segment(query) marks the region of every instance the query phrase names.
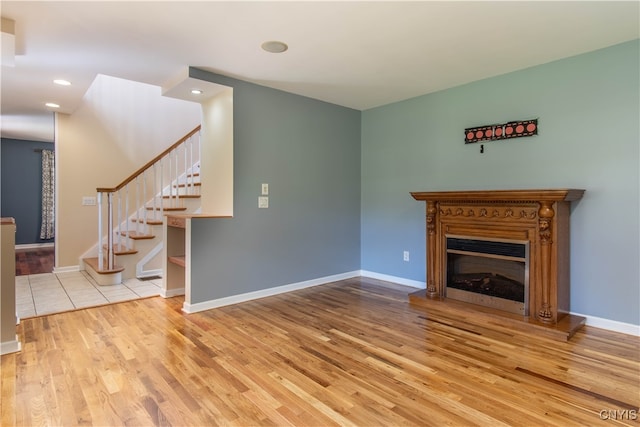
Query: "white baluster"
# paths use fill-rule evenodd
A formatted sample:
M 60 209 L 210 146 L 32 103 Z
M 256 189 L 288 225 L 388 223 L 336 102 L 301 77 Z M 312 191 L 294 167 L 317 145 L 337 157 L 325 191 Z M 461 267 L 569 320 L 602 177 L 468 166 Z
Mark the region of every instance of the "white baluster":
M 116 243 L 116 248 L 121 249 L 122 247 L 121 239 L 122 239 L 121 231 L 122 217 L 122 212 L 121 204 L 122 206 L 121 197 L 121 191 L 120 189 L 117 193 L 117 220 Z
M 143 210 L 144 234 L 148 234 L 147 213 L 146 205 L 147 203 L 147 193 L 146 189 L 147 185 L 146 180 L 147 180 L 146 175 L 146 171 L 144 171 L 142 175 L 143 189 L 142 206 Z
M 107 197 L 108 201 L 108 209 L 107 207 L 108 221 L 107 246 L 108 268 L 109 270 L 113 270 L 114 266 L 113 240 L 113 210 L 112 199 L 113 193 L 109 192 Z
M 130 215 L 129 206 L 129 185 L 128 183 L 125 187 L 125 215 L 127 219 L 125 223 L 125 237 L 126 247 L 128 251 L 130 249 L 130 245 L 131 243 L 129 238 L 130 228 L 130 222 L 128 219 Z
M 103 235 L 102 204 L 102 199 L 103 193 L 99 191 L 97 196 L 98 210 L 98 266 L 99 270 L 102 270 L 104 266 L 104 260 L 103 239 Z
M 135 230 L 136 234 L 140 234 L 140 217 L 139 213 L 140 209 L 140 186 L 139 177 L 136 177 L 135 180 L 135 186 L 136 184 L 135 193 L 136 212 L 135 216 L 136 220 L 136 225 Z

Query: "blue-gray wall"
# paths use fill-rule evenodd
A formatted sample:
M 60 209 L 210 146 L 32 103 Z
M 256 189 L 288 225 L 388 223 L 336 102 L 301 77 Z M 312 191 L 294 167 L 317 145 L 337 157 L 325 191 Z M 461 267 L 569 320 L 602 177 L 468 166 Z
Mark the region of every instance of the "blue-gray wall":
M 54 240 L 40 240 L 41 210 L 41 193 L 42 189 L 41 176 L 41 153 L 33 151 L 37 149 L 55 149 L 51 143 L 2 138 L 0 145 L 1 170 L 0 174 L 1 190 L 1 217 L 14 217 L 16 221 L 16 244 L 50 243 Z
M 573 205 L 571 217 L 571 311 L 632 324 L 640 324 L 639 224 L 640 44 L 637 40 L 616 46 L 362 112 L 362 229 L 361 268 L 365 270 L 425 282 L 425 205 L 410 198 L 409 191 L 461 190 L 468 189 L 586 188 L 585 198 Z M 539 118 L 539 136 L 483 144 L 486 152 L 481 155 L 479 144 L 464 145 L 464 128 L 528 118 Z M 402 262 L 403 249 L 411 252 L 411 262 Z
M 198 70 L 191 69 L 192 76 L 234 87 L 234 217 L 230 219 L 192 219 L 192 304 L 243 293 L 359 270 L 360 266 L 360 137 L 361 112 Z M 257 209 L 262 183 L 269 183 L 269 209 Z

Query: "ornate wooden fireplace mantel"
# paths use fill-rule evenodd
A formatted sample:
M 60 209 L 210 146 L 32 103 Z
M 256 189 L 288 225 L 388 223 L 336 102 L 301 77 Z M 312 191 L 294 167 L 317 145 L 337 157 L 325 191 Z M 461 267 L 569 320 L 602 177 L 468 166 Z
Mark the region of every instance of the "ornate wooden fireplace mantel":
M 580 200 L 585 190 L 575 189 L 550 189 L 542 190 L 443 191 L 439 192 L 411 192 L 412 196 L 417 200 L 426 202 L 426 214 L 427 272 L 426 289 L 410 295 L 410 302 L 440 310 L 445 303 L 449 312 L 457 307 L 464 311 L 474 309 L 483 316 L 496 316 L 516 322 L 509 322 L 519 329 L 534 331 L 538 330 L 553 338 L 567 340 L 584 324 L 585 318 L 569 314 L 569 211 L 571 201 Z M 467 303 L 450 302 L 445 296 L 447 255 L 446 240 L 449 235 L 460 235 L 472 238 L 528 242 L 529 249 L 528 274 L 529 291 L 527 298 L 527 316 L 519 316 Z

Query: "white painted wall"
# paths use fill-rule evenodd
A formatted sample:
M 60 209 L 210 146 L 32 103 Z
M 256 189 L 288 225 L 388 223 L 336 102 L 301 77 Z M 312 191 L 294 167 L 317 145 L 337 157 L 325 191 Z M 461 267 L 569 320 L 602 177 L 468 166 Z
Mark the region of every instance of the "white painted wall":
M 233 210 L 233 128 L 233 88 L 228 88 L 217 95 L 207 100 L 202 103 L 202 119 L 201 140 L 202 146 L 201 171 L 201 209 L 203 213 L 224 216 L 233 216 Z

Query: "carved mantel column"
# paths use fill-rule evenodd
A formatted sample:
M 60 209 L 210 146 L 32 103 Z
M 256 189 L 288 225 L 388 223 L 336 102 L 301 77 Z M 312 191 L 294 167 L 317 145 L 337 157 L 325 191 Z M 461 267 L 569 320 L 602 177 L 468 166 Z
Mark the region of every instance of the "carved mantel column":
M 440 293 L 439 288 L 439 283 L 437 283 L 435 277 L 437 257 L 435 256 L 436 252 L 437 238 L 436 220 L 437 212 L 436 202 L 432 200 L 428 200 L 426 203 L 426 215 L 427 237 L 427 251 L 429 255 L 427 257 L 427 296 L 432 298 L 438 297 Z
M 555 214 L 552 201 L 541 201 L 538 213 L 539 221 L 539 235 L 541 247 L 541 255 L 540 259 L 541 265 L 541 269 L 542 305 L 538 311 L 537 316 L 539 320 L 546 323 L 550 323 L 555 321 L 554 317 L 555 307 L 552 308 L 550 304 L 550 298 L 552 251 L 553 240 L 552 235 L 553 219 Z

